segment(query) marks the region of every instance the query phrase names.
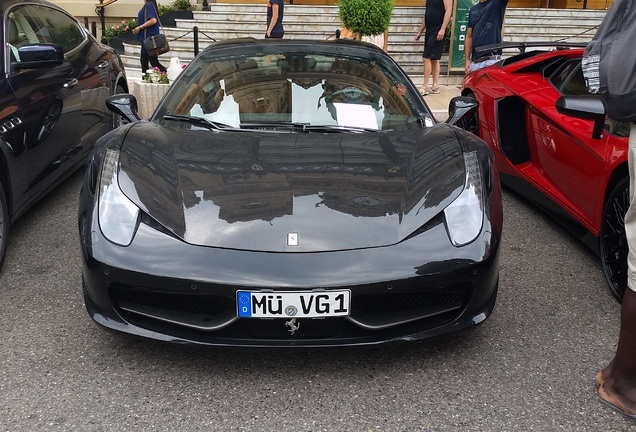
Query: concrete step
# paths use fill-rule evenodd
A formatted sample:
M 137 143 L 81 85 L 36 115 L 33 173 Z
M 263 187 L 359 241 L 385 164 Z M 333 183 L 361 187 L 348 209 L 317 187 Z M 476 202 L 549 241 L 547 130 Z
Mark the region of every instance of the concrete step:
M 263 38 L 265 26 L 265 4 L 244 4 L 210 3 L 210 11 L 194 11 L 194 20 L 176 20 L 176 28 L 163 28 L 171 44 L 171 52 L 161 57 L 162 63 L 167 66 L 172 56 L 178 57 L 183 64 L 189 63 L 194 57 L 193 27 L 197 26 L 199 30 L 199 51 L 203 50 L 212 42 L 231 38 L 246 37 Z M 513 42 L 534 42 L 555 41 L 588 42 L 605 15 L 605 10 L 508 8 L 506 12 L 503 40 Z M 419 87 L 422 80 L 422 65 L 421 54 L 424 44 L 413 40 L 425 11 L 425 7 L 399 7 L 394 9 L 389 29 L 388 52 Z M 334 38 L 336 30 L 342 28 L 336 6 L 285 5 L 285 39 L 321 40 Z M 130 80 L 140 79 L 139 58 L 139 46 L 132 44 L 125 44 L 126 53 L 122 57 Z M 440 62 L 441 68 L 440 82 L 446 85 L 462 85 L 463 71 L 447 73 L 448 58 L 445 54 Z

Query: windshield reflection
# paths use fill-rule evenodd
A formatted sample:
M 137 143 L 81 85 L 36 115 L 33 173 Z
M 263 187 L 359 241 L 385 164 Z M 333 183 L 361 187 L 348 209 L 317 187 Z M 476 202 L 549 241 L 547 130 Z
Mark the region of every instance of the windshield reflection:
M 422 103 L 407 85 L 407 79 L 394 65 L 366 56 L 343 55 L 339 50 L 332 55 L 327 53 L 265 52 L 260 52 L 226 55 L 207 53 L 196 58 L 175 84 L 173 89 L 156 114 L 157 119 L 167 114 L 188 115 L 226 124 L 238 129 L 245 123 L 301 123 L 311 125 L 328 125 L 365 128 L 378 131 L 411 129 L 422 127 Z

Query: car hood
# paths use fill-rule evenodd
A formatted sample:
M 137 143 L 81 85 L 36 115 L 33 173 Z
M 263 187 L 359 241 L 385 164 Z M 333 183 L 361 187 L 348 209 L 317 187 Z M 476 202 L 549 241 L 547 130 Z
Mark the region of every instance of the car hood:
M 317 252 L 386 246 L 402 241 L 436 216 L 461 193 L 465 179 L 462 149 L 452 128 L 442 124 L 416 131 L 379 133 L 266 133 L 250 131 L 219 132 L 162 126 L 151 122 L 140 122 L 128 133 L 120 155 L 119 184 L 123 192 L 148 215 L 184 241 L 196 245 L 268 252 Z

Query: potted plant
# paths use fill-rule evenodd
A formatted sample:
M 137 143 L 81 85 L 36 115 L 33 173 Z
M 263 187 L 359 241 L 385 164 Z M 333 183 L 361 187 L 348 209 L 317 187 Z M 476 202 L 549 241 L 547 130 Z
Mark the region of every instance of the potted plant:
M 191 4 L 189 0 L 175 0 L 168 6 L 159 5 L 159 14 L 162 25 L 168 27 L 176 27 L 176 19 L 193 19 L 193 12 L 195 6 Z
M 450 46 L 452 33 L 452 16 L 450 20 L 446 27 L 443 42 L 444 42 L 443 53 L 449 53 Z
M 344 27 L 360 37 L 370 36 L 385 35 L 384 44 L 386 50 L 386 37 L 392 14 L 393 8 L 393 0 L 340 0 L 338 3 L 338 13 Z
M 110 25 L 105 28 L 105 32 L 102 36 L 102 43 L 107 44 L 114 48 L 120 53 L 124 53 L 123 42 L 132 43 L 137 43 L 136 36 L 132 33 L 132 29 L 136 27 L 137 23 L 135 18 L 129 18 L 121 22 L 121 24 Z
M 166 72 L 161 72 L 156 67 L 142 75 L 142 81 L 133 81 L 132 92 L 136 97 L 138 105 L 138 114 L 142 119 L 149 118 L 161 100 L 167 93 L 170 88 L 170 83 Z

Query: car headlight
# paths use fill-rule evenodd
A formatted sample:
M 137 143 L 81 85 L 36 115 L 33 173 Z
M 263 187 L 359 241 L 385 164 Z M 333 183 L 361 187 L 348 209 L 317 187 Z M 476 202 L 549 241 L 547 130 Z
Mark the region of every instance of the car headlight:
M 123 194 L 118 185 L 117 178 L 117 172 L 119 157 L 119 150 L 108 149 L 105 154 L 102 167 L 98 202 L 99 212 L 99 225 L 102 232 L 106 238 L 112 242 L 121 246 L 128 246 L 131 242 L 138 225 L 139 215 L 139 208 Z
M 451 242 L 458 247 L 469 243 L 475 239 L 481 230 L 483 222 L 484 203 L 483 190 L 483 182 L 478 158 L 476 150 L 464 155 L 464 159 L 466 171 L 466 181 L 464 189 L 460 196 L 456 199 L 444 210 L 447 228 Z

